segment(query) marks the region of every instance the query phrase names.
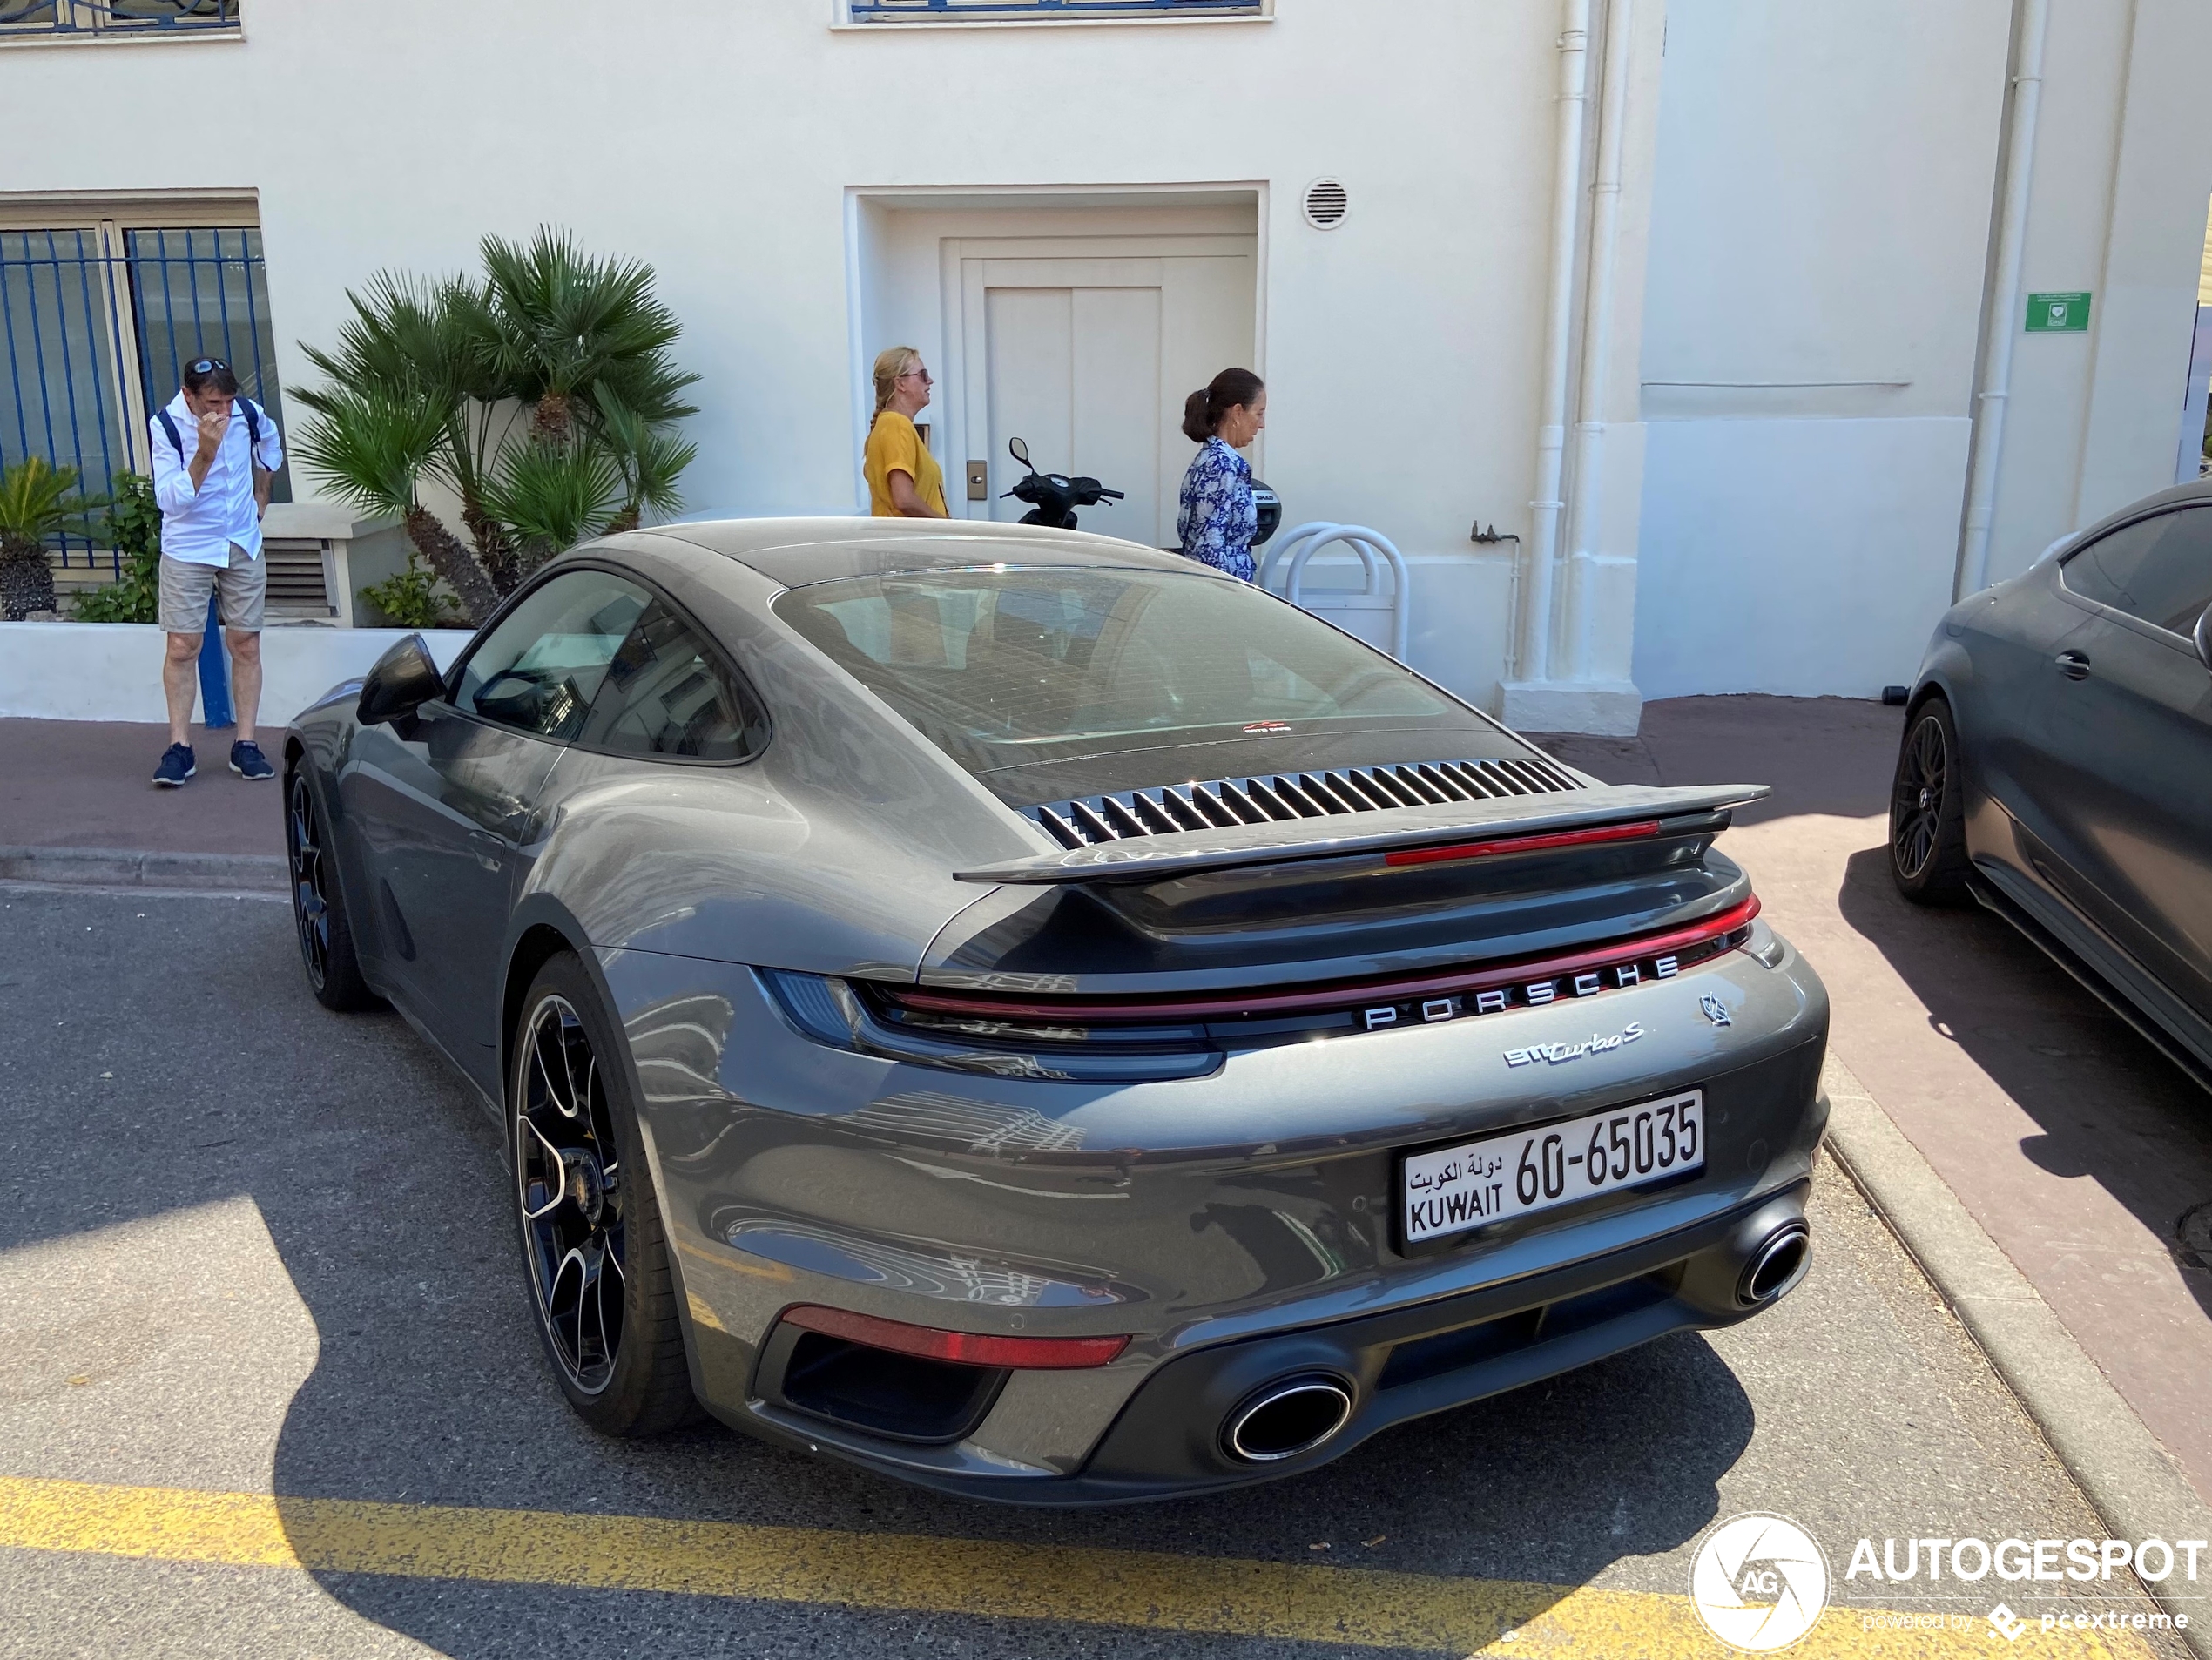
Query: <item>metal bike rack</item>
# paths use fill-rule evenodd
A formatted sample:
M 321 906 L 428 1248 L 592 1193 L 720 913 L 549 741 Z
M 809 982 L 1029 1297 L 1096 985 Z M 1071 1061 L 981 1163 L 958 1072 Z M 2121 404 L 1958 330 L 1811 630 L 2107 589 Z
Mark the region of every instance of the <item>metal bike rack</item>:
M 1264 588 L 1278 572 L 1285 577 L 1280 593 L 1291 603 L 1306 609 L 1302 595 L 1305 566 L 1316 551 L 1339 543 L 1349 546 L 1360 558 L 1366 579 L 1362 589 L 1327 591 L 1326 604 L 1332 610 L 1389 612 L 1392 616 L 1390 655 L 1404 662 L 1408 650 L 1410 612 L 1409 574 L 1405 558 L 1387 537 L 1367 527 L 1317 521 L 1298 525 L 1267 549 L 1255 580 Z M 1389 592 L 1382 590 L 1382 568 L 1386 563 L 1393 576 Z

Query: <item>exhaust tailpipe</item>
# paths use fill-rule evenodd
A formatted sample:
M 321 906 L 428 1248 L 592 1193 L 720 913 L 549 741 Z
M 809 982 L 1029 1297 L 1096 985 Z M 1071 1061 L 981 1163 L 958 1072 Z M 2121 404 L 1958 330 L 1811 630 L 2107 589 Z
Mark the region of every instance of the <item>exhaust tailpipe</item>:
M 1354 1403 L 1351 1389 L 1337 1378 L 1308 1373 L 1276 1381 L 1258 1390 L 1229 1415 L 1222 1432 L 1222 1443 L 1231 1456 L 1249 1462 L 1270 1462 L 1288 1459 L 1318 1447 L 1340 1432 L 1352 1418 Z
M 1737 1300 L 1743 1307 L 1756 1308 L 1775 1301 L 1799 1284 L 1810 1265 L 1810 1233 L 1803 1221 L 1793 1221 L 1775 1230 L 1754 1249 L 1737 1284 Z

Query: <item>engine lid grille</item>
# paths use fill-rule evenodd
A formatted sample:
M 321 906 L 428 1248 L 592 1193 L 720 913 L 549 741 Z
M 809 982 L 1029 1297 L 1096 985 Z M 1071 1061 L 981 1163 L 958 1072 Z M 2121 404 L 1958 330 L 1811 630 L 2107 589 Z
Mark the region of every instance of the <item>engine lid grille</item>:
M 1571 792 L 1583 787 L 1563 768 L 1546 759 L 1528 758 L 1403 763 L 1224 779 L 1096 795 L 1017 809 L 1068 848 L 1184 832 L 1486 800 Z

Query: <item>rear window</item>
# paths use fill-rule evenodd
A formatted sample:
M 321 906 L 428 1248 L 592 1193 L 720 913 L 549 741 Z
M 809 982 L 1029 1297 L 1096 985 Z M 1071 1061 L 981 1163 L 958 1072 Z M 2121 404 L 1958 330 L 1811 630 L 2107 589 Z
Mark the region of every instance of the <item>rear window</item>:
M 792 590 L 774 602 L 779 616 L 963 765 L 977 772 L 1034 761 L 1233 734 L 1272 722 L 1298 730 L 1480 725 L 1478 718 L 1385 656 L 1250 586 L 1213 578 L 1144 570 L 1051 568 L 966 570 L 829 582 Z

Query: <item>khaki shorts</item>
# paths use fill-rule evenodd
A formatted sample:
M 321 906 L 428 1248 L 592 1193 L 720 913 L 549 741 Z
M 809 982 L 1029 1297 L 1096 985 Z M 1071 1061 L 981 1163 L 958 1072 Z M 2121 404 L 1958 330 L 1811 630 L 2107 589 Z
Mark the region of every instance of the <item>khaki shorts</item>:
M 262 630 L 266 576 L 265 558 L 249 555 L 235 542 L 230 545 L 227 567 L 177 560 L 165 554 L 159 560 L 158 617 L 161 627 L 169 633 L 199 634 L 206 629 L 210 592 L 219 590 L 224 628 L 253 633 Z

